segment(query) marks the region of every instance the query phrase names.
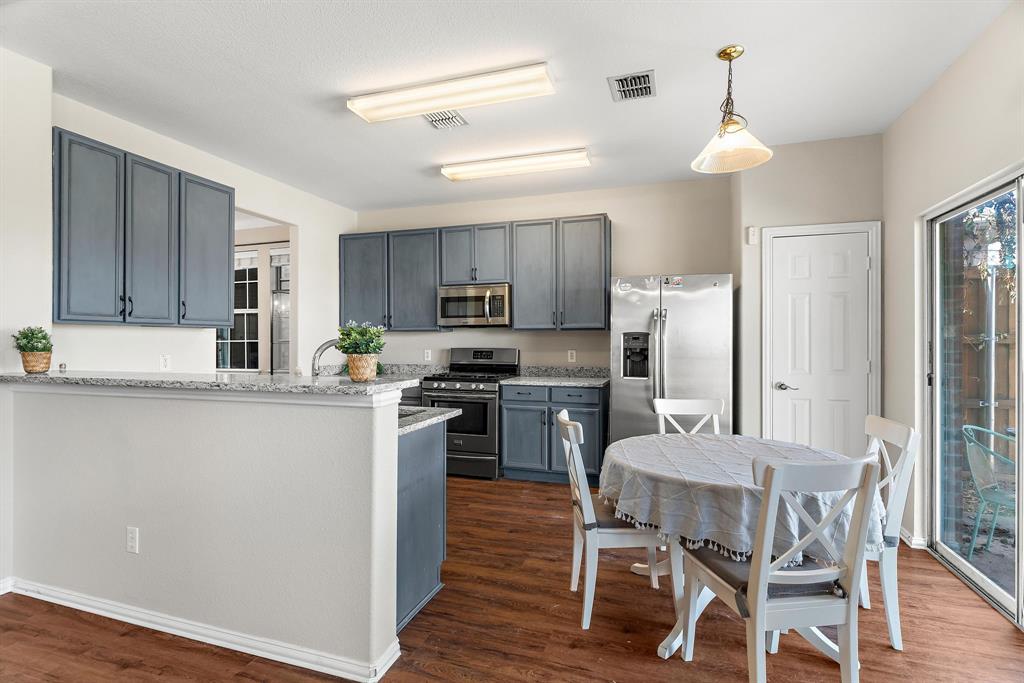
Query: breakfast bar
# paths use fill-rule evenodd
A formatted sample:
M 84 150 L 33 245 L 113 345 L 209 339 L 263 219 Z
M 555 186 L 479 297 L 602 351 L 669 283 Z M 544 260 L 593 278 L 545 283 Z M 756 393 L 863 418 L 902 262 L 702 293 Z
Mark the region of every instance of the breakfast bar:
M 46 375 L 0 374 L 0 576 L 12 576 L 14 591 L 172 633 L 357 680 L 378 680 L 399 655 L 396 622 L 407 621 L 440 589 L 439 568 L 444 551 L 444 421 L 459 414 L 458 409 L 399 409 L 400 390 L 415 385 L 418 379 L 393 375 L 362 384 L 340 377 L 257 376 L 240 374 L 54 373 Z M 402 530 L 437 537 L 425 567 L 402 567 L 427 556 L 403 552 Z M 422 594 L 399 595 L 410 582 L 398 580 L 406 570 L 421 578 Z M 400 520 L 421 520 L 413 531 Z

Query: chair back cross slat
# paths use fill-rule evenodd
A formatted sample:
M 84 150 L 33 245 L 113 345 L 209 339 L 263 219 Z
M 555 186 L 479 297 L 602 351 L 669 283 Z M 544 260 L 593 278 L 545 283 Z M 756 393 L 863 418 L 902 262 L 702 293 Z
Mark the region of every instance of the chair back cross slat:
M 563 446 L 569 478 L 573 506 L 578 510 L 586 527 L 596 524 L 596 513 L 594 509 L 580 447 L 584 440 L 581 424 L 570 421 L 567 410 L 562 409 L 556 416 Z
M 920 434 L 915 430 L 898 422 L 870 414 L 865 420 L 865 430 L 869 438 L 868 456 L 878 461 L 881 467 L 878 486 L 886 511 L 884 536 L 894 539 L 898 538 L 912 475 L 920 443 Z M 892 447 L 899 452 L 894 459 L 888 447 Z
M 659 419 L 659 433 L 666 434 L 666 420 L 680 433 L 687 434 L 695 434 L 711 420 L 714 435 L 720 434 L 720 416 L 724 413 L 725 403 L 723 399 L 676 399 L 658 398 L 653 400 L 654 404 L 654 410 Z M 691 429 L 687 430 L 673 416 L 701 417 Z

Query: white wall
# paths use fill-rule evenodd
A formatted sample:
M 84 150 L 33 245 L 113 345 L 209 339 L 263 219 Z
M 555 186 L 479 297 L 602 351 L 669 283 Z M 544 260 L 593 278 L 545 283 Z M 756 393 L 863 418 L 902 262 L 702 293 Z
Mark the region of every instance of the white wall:
M 56 125 L 236 188 L 237 208 L 271 217 L 296 226 L 291 246 L 298 276 L 292 285 L 297 306 L 298 330 L 296 349 L 300 361 L 309 357 L 320 342 L 335 333 L 338 307 L 337 235 L 355 228 L 355 212 L 124 120 L 59 95 L 53 95 L 53 121 Z M 171 353 L 174 371 L 210 371 L 214 369 L 214 330 L 142 329 L 133 336 L 120 327 L 105 328 L 57 325 L 55 363 L 68 355 L 68 367 L 76 369 L 119 369 L 156 370 L 160 353 Z
M 925 428 L 924 359 L 923 355 L 925 271 L 922 249 L 924 230 L 922 216 L 935 206 L 1008 167 L 1024 162 L 1024 41 L 1024 4 L 1017 2 L 1009 7 L 884 134 L 884 303 L 884 410 L 887 416 Z M 903 525 L 916 537 L 925 538 L 927 524 L 925 467 L 919 462 Z
M 739 359 L 736 370 L 740 380 L 738 390 L 739 433 L 761 436 L 761 245 L 746 245 L 746 227 L 767 227 L 877 220 L 882 218 L 882 137 L 875 135 L 777 146 L 773 148 L 774 158 L 766 164 L 733 176 L 733 201 L 737 203 L 734 242 L 740 261 Z
M 607 213 L 612 223 L 612 273 L 617 274 L 731 272 L 730 182 L 726 177 L 503 199 L 359 212 L 358 231 L 417 228 L 598 213 Z M 608 332 L 531 332 L 507 330 L 457 330 L 450 333 L 391 333 L 382 359 L 389 362 L 423 363 L 423 349 L 433 350 L 433 362 L 446 362 L 445 352 L 449 347 L 482 345 L 519 347 L 524 365 L 567 365 L 567 349 L 576 349 L 578 365 L 607 367 L 609 360 Z

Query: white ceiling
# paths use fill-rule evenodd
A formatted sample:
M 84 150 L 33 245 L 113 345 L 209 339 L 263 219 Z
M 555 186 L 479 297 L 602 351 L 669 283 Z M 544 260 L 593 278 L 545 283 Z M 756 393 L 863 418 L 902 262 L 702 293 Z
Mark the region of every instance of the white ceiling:
M 713 56 L 724 43 L 742 42 L 748 53 L 735 65 L 736 109 L 750 119 L 752 132 L 769 145 L 882 132 L 998 16 L 1009 0 L 769 2 L 589 2 L 562 0 L 343 2 L 319 0 L 285 3 L 165 1 L 136 3 L 63 0 L 0 0 L 0 40 L 6 47 L 54 67 L 56 91 L 357 210 L 554 192 L 697 177 L 688 165 L 714 132 L 725 84 L 726 67 Z M 347 95 L 536 61 L 548 61 L 556 95 L 462 111 L 469 126 L 437 132 L 420 117 L 368 125 L 345 108 Z M 454 183 L 439 175 L 439 164 L 581 146 L 590 147 L 593 167 L 524 176 Z M 605 77 L 654 67 L 658 96 L 650 100 L 612 103 Z
M 286 224 L 255 214 L 240 210 L 235 211 L 235 222 L 234 226 L 236 231 L 272 227 L 287 227 Z

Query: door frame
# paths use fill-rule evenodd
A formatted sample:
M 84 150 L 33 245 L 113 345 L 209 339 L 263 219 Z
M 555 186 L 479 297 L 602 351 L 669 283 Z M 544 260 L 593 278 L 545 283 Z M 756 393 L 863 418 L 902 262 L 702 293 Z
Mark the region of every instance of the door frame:
M 881 302 L 882 268 L 881 221 L 862 221 L 856 222 L 770 227 L 761 229 L 761 351 L 761 382 L 762 434 L 764 438 L 773 438 L 771 414 L 772 408 L 772 384 L 770 360 L 773 348 L 769 331 L 771 316 L 773 240 L 777 238 L 849 234 L 865 234 L 868 239 L 868 384 L 867 413 L 881 415 L 881 382 L 882 370 L 881 347 L 882 306 Z

